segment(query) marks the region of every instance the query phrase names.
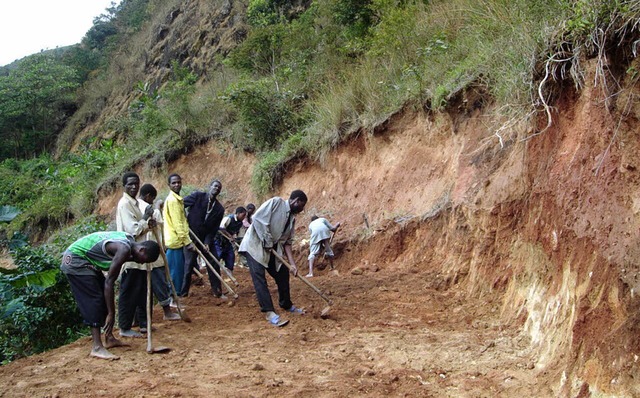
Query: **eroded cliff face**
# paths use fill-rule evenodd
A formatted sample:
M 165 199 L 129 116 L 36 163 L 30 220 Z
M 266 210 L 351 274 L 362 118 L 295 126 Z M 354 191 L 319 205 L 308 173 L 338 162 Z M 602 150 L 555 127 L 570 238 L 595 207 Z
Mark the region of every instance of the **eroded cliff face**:
M 353 264 L 438 270 L 447 282 L 471 295 L 500 295 L 504 322 L 520 322 L 536 358 L 536 370 L 554 373 L 556 392 L 572 396 L 587 391 L 636 396 L 640 393 L 637 381 L 640 346 L 638 319 L 639 300 L 638 231 L 639 193 L 637 100 L 635 87 L 622 91 L 614 103 L 605 101 L 599 86 L 588 85 L 581 93 L 566 92 L 554 109 L 552 126 L 541 134 L 532 136 L 526 129 L 503 140 L 502 146 L 494 128 L 488 128 L 491 110 L 437 116 L 408 113 L 395 117 L 384 132 L 372 137 L 362 137 L 335 152 L 323 166 L 301 166 L 284 181 L 282 193 L 301 186 L 313 199 L 311 206 L 347 222 L 352 244 L 362 238 L 363 249 L 346 253 Z M 586 82 L 594 82 L 594 64 Z M 363 227 L 364 214 L 373 228 Z

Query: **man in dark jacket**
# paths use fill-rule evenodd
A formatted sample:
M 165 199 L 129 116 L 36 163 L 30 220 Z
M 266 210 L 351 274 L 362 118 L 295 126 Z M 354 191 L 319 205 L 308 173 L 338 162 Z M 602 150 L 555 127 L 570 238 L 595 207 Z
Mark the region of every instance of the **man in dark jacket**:
M 224 208 L 217 199 L 218 194 L 221 192 L 222 186 L 221 182 L 216 179 L 211 182 L 208 193 L 199 191 L 193 192 L 184 198 L 184 205 L 188 212 L 187 218 L 189 226 L 191 230 L 206 247 L 198 247 L 208 259 L 213 266 L 216 272 L 220 273 L 220 269 L 216 262 L 211 259 L 212 252 L 214 250 L 214 239 L 224 215 Z M 197 266 L 197 252 L 185 252 L 185 276 L 183 285 L 181 291 L 181 295 L 186 296 L 189 292 L 192 274 L 195 266 Z M 221 285 L 220 281 L 208 267 L 207 269 L 208 273 L 213 295 L 217 297 L 222 297 Z

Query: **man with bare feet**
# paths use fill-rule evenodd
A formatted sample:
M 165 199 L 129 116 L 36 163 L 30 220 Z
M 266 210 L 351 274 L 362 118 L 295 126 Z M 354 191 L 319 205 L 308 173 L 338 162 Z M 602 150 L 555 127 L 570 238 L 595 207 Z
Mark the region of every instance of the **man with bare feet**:
M 152 241 L 136 242 L 132 236 L 120 231 L 110 231 L 106 232 L 98 232 L 82 237 L 69 246 L 63 254 L 61 269 L 69 281 L 72 292 L 84 321 L 91 329 L 93 344 L 90 355 L 102 359 L 120 359 L 107 349 L 125 345 L 113 335 L 113 328 L 115 319 L 114 284 L 125 262 L 132 261 L 139 263 L 151 263 L 157 260 L 160 252 L 158 244 Z M 100 328 L 104 325 L 105 344 L 102 343 Z
M 135 318 L 142 330 L 146 330 L 147 323 L 146 314 L 146 294 L 147 288 L 146 265 L 128 262 L 124 264 L 120 279 L 120 284 L 118 304 L 118 324 L 121 337 L 142 337 L 141 333 L 132 329 Z M 136 241 L 144 241 L 148 232 L 157 225 L 153 217 L 153 207 L 149 206 L 141 211 L 136 200 L 140 187 L 140 178 L 135 172 L 125 172 L 122 178 L 124 194 L 118 203 L 116 213 L 116 229 L 133 236 Z
M 313 268 L 315 259 L 324 248 L 324 256 L 329 259 L 331 269 L 334 268 L 333 260 L 334 254 L 330 244 L 331 238 L 331 232 L 336 232 L 342 223 L 339 222 L 334 226 L 330 224 L 328 220 L 315 215 L 311 217 L 311 223 L 309 224 L 310 236 L 310 254 L 308 258 L 309 272 L 305 277 L 313 277 Z
M 291 247 L 294 238 L 295 220 L 295 215 L 303 211 L 307 201 L 307 195 L 302 190 L 294 190 L 288 200 L 277 197 L 270 199 L 260 206 L 253 216 L 251 225 L 247 231 L 240 245 L 239 252 L 246 257 L 259 304 L 269 323 L 279 327 L 284 326 L 289 323 L 276 314 L 267 284 L 266 273 L 270 274 L 277 284 L 279 299 L 279 306 L 286 311 L 295 314 L 304 314 L 303 310 L 294 306 L 290 300 L 289 275 L 287 267 L 280 263 L 272 252 L 273 249 L 279 254 L 286 253 L 293 275 L 297 275 L 297 270 Z

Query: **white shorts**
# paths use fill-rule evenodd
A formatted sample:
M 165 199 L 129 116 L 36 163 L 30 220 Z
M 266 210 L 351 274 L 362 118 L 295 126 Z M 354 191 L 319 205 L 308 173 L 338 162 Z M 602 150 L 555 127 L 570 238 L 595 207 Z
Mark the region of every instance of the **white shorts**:
M 318 256 L 324 246 L 324 257 L 334 257 L 334 254 L 330 245 L 329 239 L 326 239 L 310 245 L 310 254 L 307 260 L 312 260 L 316 258 L 317 254 Z

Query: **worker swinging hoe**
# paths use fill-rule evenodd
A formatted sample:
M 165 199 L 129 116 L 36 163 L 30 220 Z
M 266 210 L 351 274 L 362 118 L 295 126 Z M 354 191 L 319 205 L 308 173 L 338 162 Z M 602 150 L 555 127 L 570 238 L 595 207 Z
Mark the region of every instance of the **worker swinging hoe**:
M 307 279 L 298 273 L 296 273 L 296 277 L 299 279 L 309 287 L 323 299 L 327 304 L 321 311 L 320 316 L 324 318 L 328 317 L 333 303 L 324 293 Z M 290 270 L 292 268 L 288 261 L 287 261 L 273 249 L 271 249 L 271 253 Z M 220 235 L 222 235 L 226 238 L 237 248 L 240 246 L 230 237 L 223 233 Z

